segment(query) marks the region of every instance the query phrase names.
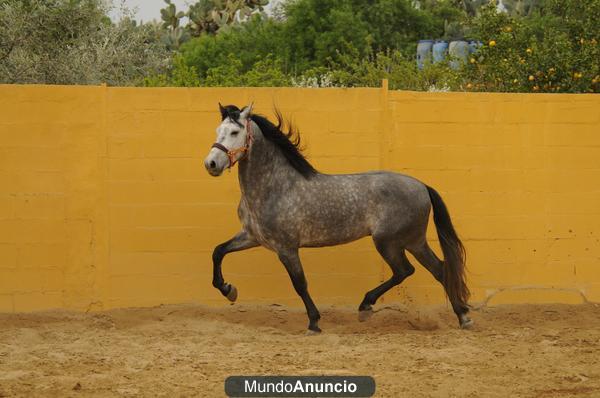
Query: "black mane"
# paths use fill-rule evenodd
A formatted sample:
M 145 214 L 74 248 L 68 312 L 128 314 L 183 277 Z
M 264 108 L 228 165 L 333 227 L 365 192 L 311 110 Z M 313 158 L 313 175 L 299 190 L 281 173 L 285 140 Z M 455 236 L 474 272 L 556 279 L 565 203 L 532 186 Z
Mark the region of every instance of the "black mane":
M 318 172 L 307 160 L 302 153 L 300 147 L 301 138 L 299 133 L 288 121 L 288 131 L 283 133 L 282 128 L 284 121 L 283 117 L 278 109 L 274 109 L 277 120 L 277 125 L 274 124 L 265 117 L 257 114 L 251 114 L 250 118 L 257 124 L 265 138 L 273 143 L 277 146 L 293 168 L 306 178 L 309 178 Z M 239 121 L 240 113 L 240 109 L 233 105 L 229 105 L 221 108 L 221 112 L 222 120 L 228 117 L 236 123 L 241 125 Z

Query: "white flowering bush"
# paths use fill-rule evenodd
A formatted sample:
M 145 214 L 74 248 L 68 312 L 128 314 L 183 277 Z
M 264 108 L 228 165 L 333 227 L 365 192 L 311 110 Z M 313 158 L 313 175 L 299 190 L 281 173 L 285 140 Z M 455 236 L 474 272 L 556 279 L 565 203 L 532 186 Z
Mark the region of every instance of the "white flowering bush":
M 315 75 L 302 75 L 298 77 L 292 77 L 291 82 L 293 87 L 310 88 L 317 88 L 340 87 L 344 87 L 343 85 L 334 83 L 331 73 L 326 73 Z

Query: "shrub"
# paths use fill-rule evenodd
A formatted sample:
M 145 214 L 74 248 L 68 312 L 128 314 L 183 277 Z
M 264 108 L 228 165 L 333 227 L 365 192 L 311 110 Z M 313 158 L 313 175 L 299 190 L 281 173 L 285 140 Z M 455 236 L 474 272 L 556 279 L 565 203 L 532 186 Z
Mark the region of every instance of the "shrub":
M 415 61 L 405 58 L 401 52 L 397 51 L 380 52 L 361 58 L 348 54 L 341 56 L 339 61 L 324 70 L 316 69 L 316 75 L 327 75 L 333 85 L 344 86 L 355 86 L 380 87 L 382 79 L 388 79 L 390 89 L 397 89 L 421 91 L 436 90 L 462 90 L 462 79 L 459 72 L 452 70 L 447 63 L 441 63 L 428 66 L 422 70 L 418 70 Z
M 485 7 L 479 16 L 473 22 L 475 35 L 485 44 L 464 72 L 464 76 L 471 84 L 474 90 L 485 91 L 526 92 L 598 92 L 600 88 L 600 53 L 598 43 L 600 39 L 600 27 L 597 22 L 600 18 L 600 0 L 578 1 L 548 0 L 544 6 L 527 18 L 514 18 L 502 13 L 497 13 L 493 7 Z
M 238 87 L 248 86 L 253 87 L 278 87 L 291 85 L 291 80 L 282 70 L 281 61 L 269 56 L 253 64 L 249 70 L 245 70 L 241 61 L 231 53 L 226 62 L 208 69 L 205 77 L 200 78 L 195 68 L 186 64 L 181 55 L 176 55 L 173 67 L 169 73 L 154 75 L 145 79 L 144 85 L 156 87 L 173 86 L 195 87 L 199 86 Z
M 173 59 L 173 63 L 169 72 L 158 74 L 154 74 L 144 78 L 143 85 L 149 87 L 167 87 L 171 86 L 180 87 L 197 87 L 201 85 L 200 79 L 196 70 L 193 66 L 188 66 L 180 55 L 175 55 Z

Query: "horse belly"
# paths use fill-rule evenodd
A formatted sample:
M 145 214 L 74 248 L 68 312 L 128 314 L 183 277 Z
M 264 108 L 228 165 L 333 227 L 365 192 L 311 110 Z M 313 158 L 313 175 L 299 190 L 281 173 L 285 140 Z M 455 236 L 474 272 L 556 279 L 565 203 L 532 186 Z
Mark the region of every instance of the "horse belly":
M 304 220 L 300 229 L 300 246 L 305 247 L 318 247 L 338 245 L 354 241 L 370 234 L 370 230 L 367 224 L 361 215 L 355 214 L 350 214 L 343 219 L 328 219 Z

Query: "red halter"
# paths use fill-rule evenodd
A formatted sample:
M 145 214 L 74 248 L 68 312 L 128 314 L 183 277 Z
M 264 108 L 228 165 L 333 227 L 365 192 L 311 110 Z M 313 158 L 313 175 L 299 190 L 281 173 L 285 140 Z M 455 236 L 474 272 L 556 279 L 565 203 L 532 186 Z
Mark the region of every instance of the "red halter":
M 244 146 L 237 148 L 229 150 L 223 145 L 219 143 L 215 142 L 212 146 L 212 148 L 216 148 L 226 153 L 229 159 L 229 169 L 234 166 L 237 161 L 239 161 L 235 158 L 238 153 L 242 153 L 244 154 L 239 160 L 241 160 L 248 156 L 249 149 L 254 139 L 252 131 L 252 126 L 250 122 L 250 117 L 246 121 L 246 141 Z

